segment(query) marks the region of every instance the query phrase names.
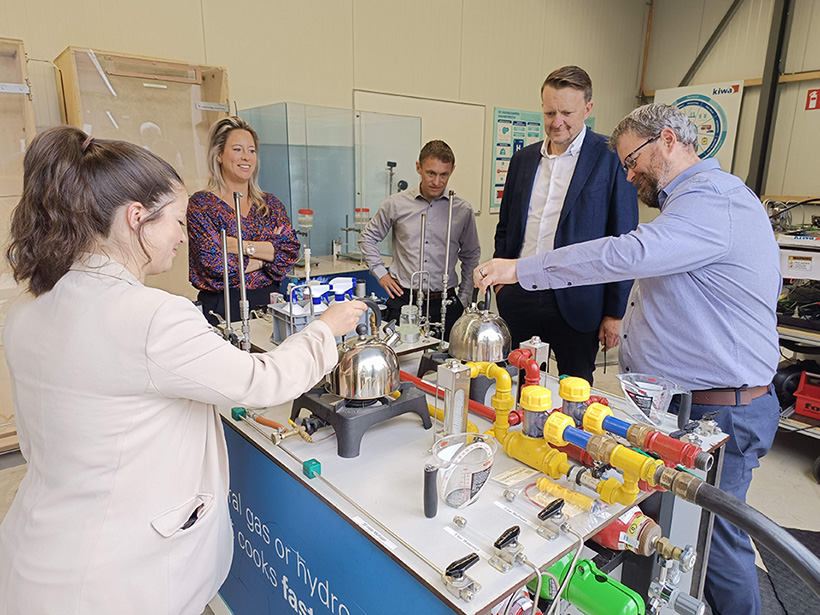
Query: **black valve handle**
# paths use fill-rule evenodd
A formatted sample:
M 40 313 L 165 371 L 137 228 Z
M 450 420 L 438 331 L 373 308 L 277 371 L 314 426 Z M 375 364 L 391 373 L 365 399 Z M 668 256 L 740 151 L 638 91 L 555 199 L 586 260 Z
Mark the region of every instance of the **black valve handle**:
M 455 561 L 448 565 L 445 571 L 445 576 L 458 580 L 464 577 L 465 571 L 479 561 L 479 556 L 474 552 L 460 559 Z
M 494 547 L 498 549 L 503 549 L 516 542 L 520 534 L 520 527 L 516 525 L 511 527 L 504 531 L 498 539 L 494 543 Z
M 538 518 L 543 521 L 548 519 L 560 513 L 564 505 L 564 498 L 557 498 L 551 502 L 540 511 L 537 515 Z

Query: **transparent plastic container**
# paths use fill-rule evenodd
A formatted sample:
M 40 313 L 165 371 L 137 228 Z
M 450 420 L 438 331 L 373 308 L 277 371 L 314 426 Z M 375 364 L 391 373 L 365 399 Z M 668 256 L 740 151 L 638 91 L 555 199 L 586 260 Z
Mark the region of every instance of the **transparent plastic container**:
M 632 410 L 631 414 L 635 419 L 657 425 L 661 423 L 670 403 L 675 395 L 687 396 L 691 401 L 691 392 L 679 386 L 675 383 L 663 377 L 637 373 L 618 374 L 621 386 Z
M 357 227 L 365 227 L 370 220 L 370 208 L 355 208 L 355 216 L 354 220 Z
M 461 433 L 446 436 L 438 440 L 433 446 L 433 454 L 438 470 L 437 480 L 439 496 L 448 506 L 455 508 L 463 508 L 476 501 L 483 487 L 489 479 L 497 447 L 496 441 L 486 434 Z
M 313 228 L 314 221 L 313 210 L 309 209 L 298 209 L 298 225 L 300 229 L 307 231 Z

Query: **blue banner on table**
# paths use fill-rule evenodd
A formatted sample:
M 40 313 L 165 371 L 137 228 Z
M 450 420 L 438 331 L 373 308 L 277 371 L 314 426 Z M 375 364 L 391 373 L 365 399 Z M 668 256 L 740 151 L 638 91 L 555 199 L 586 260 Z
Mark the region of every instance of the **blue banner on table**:
M 229 502 L 234 533 L 234 556 L 229 576 L 220 590 L 220 595 L 235 615 L 285 614 L 314 615 L 451 614 L 451 609 L 349 522 L 227 424 L 225 430 L 231 467 Z

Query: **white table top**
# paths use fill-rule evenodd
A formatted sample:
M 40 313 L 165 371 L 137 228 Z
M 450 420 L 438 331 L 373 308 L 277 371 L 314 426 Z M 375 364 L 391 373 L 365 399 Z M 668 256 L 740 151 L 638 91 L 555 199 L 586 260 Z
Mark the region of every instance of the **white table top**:
M 506 470 L 527 467 L 498 450 L 490 479 L 474 504 L 458 511 L 440 501 L 436 518 L 426 519 L 423 512 L 423 467 L 431 460 L 432 430 L 424 430 L 417 414 L 408 413 L 372 426 L 363 436 L 360 455 L 352 460 L 336 455 L 337 441 L 330 427 L 320 429 L 313 436 L 319 442 L 307 443 L 298 438 L 288 438 L 278 447 L 245 422 L 236 423 L 230 417 L 230 409 L 223 409 L 223 416 L 281 465 L 328 502 L 343 516 L 366 531 L 386 550 L 417 573 L 432 591 L 447 597 L 456 611 L 467 614 L 480 613 L 497 603 L 533 575 L 532 569 L 518 565 L 504 575 L 489 565 L 485 556 L 466 573 L 483 587 L 470 603 L 457 599 L 446 591 L 439 574 L 383 529 L 387 528 L 440 569 L 474 551 L 452 534 L 458 530 L 451 521 L 456 514 L 468 519 L 468 525 L 494 540 L 505 530 L 515 524 L 521 527 L 520 541 L 529 560 L 543 568 L 576 547 L 577 539 L 565 533 L 551 542 L 537 534 L 534 527 L 511 514 L 503 493 L 505 486 L 493 480 Z M 593 518 L 585 511 L 570 519 L 570 525 L 586 539 L 629 507 L 609 505 L 601 517 Z M 368 512 L 368 518 L 321 480 L 305 478 L 301 470 L 301 461 L 314 458 L 320 461 L 322 478 Z M 262 411 L 265 416 L 286 424 L 290 415 L 291 403 Z M 470 418 L 483 432 L 491 426 L 489 422 L 471 414 Z M 547 376 L 548 384 L 557 400 L 557 380 Z M 539 508 L 525 503 L 518 505 L 530 510 L 532 520 Z M 609 397 L 611 404 L 616 410 L 627 402 Z M 708 446 L 717 446 L 725 437 L 717 436 Z M 674 420 L 670 418 L 671 428 L 675 428 Z

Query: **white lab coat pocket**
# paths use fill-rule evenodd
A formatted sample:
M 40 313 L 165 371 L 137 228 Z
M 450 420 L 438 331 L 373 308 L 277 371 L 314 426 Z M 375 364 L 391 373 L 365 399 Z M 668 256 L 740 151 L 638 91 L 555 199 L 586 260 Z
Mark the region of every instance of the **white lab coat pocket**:
M 204 493 L 199 493 L 184 503 L 161 514 L 154 518 L 151 522 L 152 527 L 163 537 L 168 538 L 181 531 L 185 531 L 183 527 L 197 509 L 197 520 L 201 519 L 210 509 L 213 504 L 214 498 L 212 494 Z

